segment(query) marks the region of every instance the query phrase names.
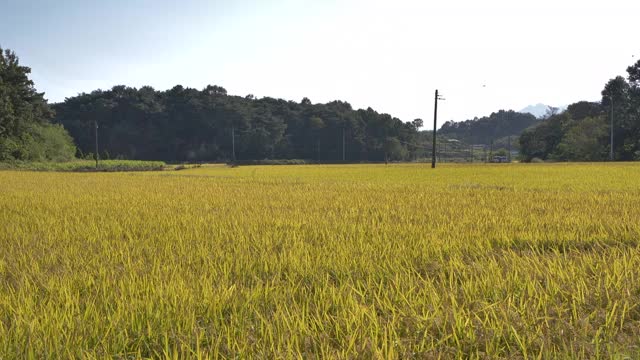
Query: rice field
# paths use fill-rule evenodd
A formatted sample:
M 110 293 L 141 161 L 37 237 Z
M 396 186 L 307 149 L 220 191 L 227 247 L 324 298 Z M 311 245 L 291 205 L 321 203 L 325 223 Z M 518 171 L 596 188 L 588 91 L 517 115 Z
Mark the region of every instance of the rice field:
M 640 349 L 640 164 L 446 165 L 434 170 L 423 164 L 396 165 L 205 167 L 174 172 L 118 173 L 76 173 L 0 171 L 0 359 L 47 358 L 379 358 L 462 359 L 639 358 Z

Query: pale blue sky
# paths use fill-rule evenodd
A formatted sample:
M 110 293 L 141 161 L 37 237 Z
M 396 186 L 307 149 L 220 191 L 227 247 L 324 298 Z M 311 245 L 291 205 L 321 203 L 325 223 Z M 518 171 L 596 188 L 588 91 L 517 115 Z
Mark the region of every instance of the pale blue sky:
M 518 109 L 540 102 L 555 105 L 566 104 L 583 99 L 597 100 L 605 81 L 622 73 L 640 54 L 638 31 L 639 1 L 617 0 L 603 1 L 525 0 L 445 0 L 437 2 L 413 0 L 313 0 L 170 1 L 166 0 L 0 0 L 0 46 L 15 50 L 24 65 L 32 67 L 37 88 L 52 102 L 99 88 L 106 89 L 118 84 L 133 86 L 149 85 L 164 90 L 177 84 L 198 88 L 211 84 L 224 86 L 231 94 L 279 97 L 297 101 L 306 96 L 314 102 L 345 100 L 357 108 L 371 107 L 409 121 L 416 117 L 431 120 L 433 91 L 438 87 L 447 99 L 440 107 L 441 120 L 461 120 L 502 108 Z

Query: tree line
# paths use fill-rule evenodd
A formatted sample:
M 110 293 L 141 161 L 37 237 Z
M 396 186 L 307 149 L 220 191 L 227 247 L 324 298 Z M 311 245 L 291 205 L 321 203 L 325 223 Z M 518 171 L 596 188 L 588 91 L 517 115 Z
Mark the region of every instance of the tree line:
M 533 115 L 528 113 L 520 113 L 512 110 L 506 111 L 502 109 L 487 116 L 480 118 L 458 122 L 449 121 L 443 124 L 438 133 L 460 140 L 468 144 L 484 144 L 488 145 L 494 142 L 498 142 L 503 143 L 505 138 L 512 136 L 514 139 L 526 129 L 537 124 L 540 120 Z
M 524 161 L 531 161 L 535 159 L 561 161 L 599 161 L 608 160 L 612 151 L 614 160 L 627 161 L 640 160 L 640 61 L 627 68 L 628 78 L 620 76 L 610 80 L 603 89 L 601 101 L 597 102 L 583 101 L 570 105 L 566 111 L 561 113 L 550 113 L 544 121 L 524 131 L 520 138 L 521 154 Z M 613 150 L 611 146 L 611 132 L 613 128 Z
M 251 95 L 243 97 L 229 95 L 223 87 L 210 85 L 201 90 L 177 86 L 165 91 L 159 91 L 147 86 L 136 88 L 120 85 L 108 90 L 97 90 L 68 98 L 63 102 L 50 105 L 29 78 L 30 68 L 20 65 L 18 57 L 13 51 L 0 49 L 0 161 L 14 160 L 35 161 L 62 161 L 95 156 L 96 126 L 98 135 L 100 157 L 178 162 L 189 161 L 226 161 L 260 159 L 307 159 L 321 161 L 385 161 L 414 159 L 424 152 L 424 148 L 414 145 L 419 139 L 420 118 L 407 123 L 388 114 L 380 113 L 370 108 L 354 110 L 348 102 L 336 101 L 325 104 L 314 104 L 306 97 L 300 103 L 267 97 L 258 99 Z
M 388 161 L 406 161 L 430 156 L 430 132 L 419 130 L 423 124 L 419 118 L 408 123 L 370 108 L 356 110 L 347 102 L 335 101 L 324 104 L 313 104 L 307 97 L 298 102 L 266 97 L 259 99 L 251 95 L 242 97 L 229 95 L 223 87 L 210 85 L 201 90 L 177 86 L 165 91 L 159 91 L 147 86 L 136 88 L 120 85 L 107 90 L 97 90 L 68 98 L 63 102 L 50 105 L 29 78 L 30 68 L 21 65 L 14 52 L 0 48 L 0 160 L 63 161 L 95 155 L 96 125 L 98 132 L 100 157 L 178 162 L 193 161 L 197 162 L 275 159 L 301 159 L 325 162 Z M 577 102 L 561 113 L 550 111 L 541 122 L 532 115 L 502 110 L 485 117 L 457 123 L 447 121 L 438 132 L 447 141 L 441 144 L 444 149 L 451 138 L 459 140 L 458 147 L 466 149 L 467 144 L 492 144 L 491 149 L 520 147 L 522 160 L 589 161 L 606 160 L 611 152 L 610 132 L 613 128 L 613 154 L 615 160 L 640 160 L 640 61 L 626 69 L 629 76 L 613 78 L 605 85 L 600 102 Z
M 74 138 L 81 155 L 94 151 L 95 124 L 98 125 L 101 156 L 148 160 L 162 160 L 172 162 L 195 161 L 224 161 L 262 159 L 308 159 L 320 161 L 371 161 L 408 160 L 416 156 L 419 149 L 410 145 L 417 140 L 421 119 L 406 123 L 388 114 L 379 113 L 370 108 L 363 110 L 354 110 L 348 102 L 336 101 L 325 104 L 314 104 L 306 97 L 300 103 L 267 97 L 258 99 L 251 95 L 244 97 L 229 95 L 223 87 L 211 85 L 199 90 L 178 85 L 166 91 L 158 91 L 148 86 L 139 88 L 116 86 L 109 90 L 98 90 L 68 98 L 64 102 L 52 105 L 56 115 L 53 121 L 64 126 Z

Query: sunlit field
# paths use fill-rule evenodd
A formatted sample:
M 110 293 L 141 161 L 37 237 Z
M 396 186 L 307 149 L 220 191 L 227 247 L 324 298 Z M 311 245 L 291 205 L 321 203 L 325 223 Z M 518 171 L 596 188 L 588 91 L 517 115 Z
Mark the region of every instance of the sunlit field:
M 0 359 L 27 358 L 199 358 L 489 358 L 502 357 L 530 359 L 640 357 L 640 164 L 444 165 L 432 171 L 427 165 L 379 165 L 208 167 L 187 170 L 144 173 L 78 173 L 0 172 Z

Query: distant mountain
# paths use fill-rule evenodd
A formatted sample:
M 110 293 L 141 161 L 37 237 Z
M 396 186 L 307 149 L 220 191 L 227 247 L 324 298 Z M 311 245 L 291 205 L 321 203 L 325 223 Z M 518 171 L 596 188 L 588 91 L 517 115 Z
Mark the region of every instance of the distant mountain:
M 535 105 L 530 105 L 519 111 L 521 113 L 528 113 L 533 115 L 537 118 L 539 119 L 543 117 L 547 112 L 549 105 L 541 104 L 543 103 L 539 103 Z M 564 106 L 559 106 L 558 108 L 560 112 L 564 111 L 568 107 Z

